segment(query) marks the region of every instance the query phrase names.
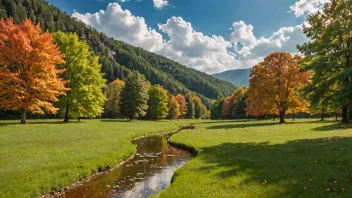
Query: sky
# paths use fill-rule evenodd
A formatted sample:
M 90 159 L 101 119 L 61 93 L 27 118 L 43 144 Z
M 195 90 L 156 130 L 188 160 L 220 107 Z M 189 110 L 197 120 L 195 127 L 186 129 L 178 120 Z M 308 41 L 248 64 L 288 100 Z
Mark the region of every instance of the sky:
M 257 64 L 266 56 L 275 51 L 283 51 L 293 53 L 297 53 L 296 45 L 309 41 L 303 33 L 302 25 L 305 21 L 307 15 L 317 12 L 327 0 L 47 0 L 52 4 L 63 10 L 73 17 L 116 39 L 167 57 L 195 69 L 211 74 L 233 69 L 250 68 Z

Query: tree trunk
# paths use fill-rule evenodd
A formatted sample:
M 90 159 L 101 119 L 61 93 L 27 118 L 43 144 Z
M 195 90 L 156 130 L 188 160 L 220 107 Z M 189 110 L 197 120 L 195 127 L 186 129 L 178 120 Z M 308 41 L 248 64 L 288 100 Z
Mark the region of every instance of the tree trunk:
M 324 121 L 324 111 L 322 111 L 321 114 L 321 121 Z
M 295 121 L 295 113 L 293 111 L 293 115 L 292 120 Z
M 68 122 L 69 120 L 68 114 L 69 112 L 69 105 L 67 102 L 65 112 L 64 122 Z
M 81 119 L 81 118 L 79 116 L 77 119 L 79 123 Z
M 273 121 L 275 121 L 275 115 L 273 115 Z
M 280 123 L 285 123 L 285 111 L 283 110 L 279 112 L 280 116 Z
M 26 111 L 24 110 L 20 110 L 20 112 L 21 124 L 27 124 L 26 119 Z
M 348 123 L 349 122 L 348 119 L 348 113 L 347 108 L 348 107 L 344 106 L 342 108 L 342 123 Z
M 338 113 L 335 113 L 335 119 L 337 122 L 338 118 Z

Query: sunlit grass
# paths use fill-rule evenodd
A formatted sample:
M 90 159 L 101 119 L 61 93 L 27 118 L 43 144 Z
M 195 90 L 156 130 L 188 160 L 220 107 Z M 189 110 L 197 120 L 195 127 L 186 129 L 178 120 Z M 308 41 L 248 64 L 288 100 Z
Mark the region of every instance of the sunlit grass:
M 135 147 L 130 141 L 131 138 L 147 134 L 159 132 L 169 132 L 178 129 L 179 126 L 192 121 L 161 121 L 157 122 L 141 121 L 128 122 L 121 120 L 84 120 L 80 123 L 76 122 L 72 122 L 65 124 L 57 120 L 29 121 L 28 125 L 19 125 L 17 120 L 15 121 L 0 121 L 0 197 L 38 197 L 43 193 L 47 193 L 54 189 L 60 189 L 65 186 L 72 183 L 108 166 L 116 165 L 124 159 L 132 155 L 135 151 Z
M 160 197 L 293 197 L 351 197 L 352 191 L 352 126 L 331 121 L 322 122 L 315 120 L 300 120 L 281 125 L 271 121 L 204 121 L 196 125 L 196 129 L 184 131 L 171 137 L 171 141 L 195 148 L 199 151 L 199 155 L 176 172 L 173 184 L 160 194 Z

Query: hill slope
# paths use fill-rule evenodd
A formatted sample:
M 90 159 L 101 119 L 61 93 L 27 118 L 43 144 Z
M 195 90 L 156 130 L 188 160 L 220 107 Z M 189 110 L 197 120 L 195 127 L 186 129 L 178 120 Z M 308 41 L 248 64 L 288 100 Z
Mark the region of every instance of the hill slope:
M 98 32 L 94 29 L 72 18 L 58 8 L 49 4 L 43 0 L 0 0 L 0 18 L 13 17 L 14 21 L 18 23 L 24 18 L 29 18 L 35 23 L 40 23 L 42 28 L 51 32 L 59 31 L 68 32 L 76 32 L 80 38 L 87 41 L 96 55 L 100 55 L 100 62 L 102 65 L 102 70 L 105 74 L 105 78 L 110 82 L 117 78 L 124 79 L 132 70 L 136 70 L 145 75 L 148 80 L 153 84 L 160 84 L 173 94 L 184 93 L 188 91 L 194 92 L 203 99 L 203 103 L 209 99 L 215 99 L 220 95 L 228 96 L 237 88 L 230 83 L 217 79 L 207 74 L 195 70 L 182 65 L 164 57 L 110 38 L 104 34 Z
M 221 73 L 213 74 L 214 77 L 224 80 L 233 84 L 240 87 L 248 87 L 249 85 L 249 76 L 251 69 L 234 69 L 236 70 L 231 70 L 225 71 Z

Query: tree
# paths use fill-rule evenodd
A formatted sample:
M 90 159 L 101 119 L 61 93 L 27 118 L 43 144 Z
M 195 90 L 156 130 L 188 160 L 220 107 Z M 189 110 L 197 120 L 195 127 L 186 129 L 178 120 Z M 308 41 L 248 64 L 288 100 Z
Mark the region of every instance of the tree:
M 110 113 L 114 115 L 114 117 L 117 117 L 119 110 L 119 103 L 120 95 L 122 88 L 124 85 L 125 84 L 124 81 L 117 79 L 108 85 L 106 89 L 107 100 L 106 103 L 106 108 Z
M 169 108 L 168 115 L 169 119 L 173 119 L 172 120 L 176 119 L 181 115 L 180 110 L 180 106 L 175 96 L 171 95 L 170 96 L 168 104 L 168 110 Z
M 203 109 L 202 105 L 204 106 L 201 101 L 200 98 L 199 98 L 195 96 L 194 96 L 192 100 L 193 100 L 194 108 L 194 116 L 197 120 L 198 119 L 202 118 L 203 114 Z
M 247 90 L 249 89 L 242 87 L 244 88 L 237 89 L 232 95 L 232 96 L 225 100 L 222 110 L 222 116 L 223 118 L 234 119 L 241 119 L 245 118 L 246 114 L 246 105 L 245 101 L 247 98 Z
M 222 118 L 222 111 L 225 101 L 225 99 L 223 98 L 218 98 L 220 99 L 216 100 L 211 110 L 211 114 L 210 116 L 212 120 L 216 120 Z
M 150 86 L 147 82 L 144 76 L 139 73 L 138 71 L 134 71 L 128 75 L 126 79 L 125 84 L 122 89 L 120 94 L 119 109 L 121 116 L 128 118 L 129 121 L 137 117 L 145 115 L 148 108 L 147 102 L 149 98 L 148 94 L 148 90 Z
M 282 52 L 276 52 L 268 56 L 260 63 L 253 68 L 250 74 L 250 86 L 248 90 L 247 109 L 247 114 L 256 115 L 270 114 L 274 111 L 278 112 L 280 117 L 280 123 L 284 123 L 285 112 L 293 105 L 289 102 L 296 98 L 300 98 L 296 90 L 309 82 L 309 72 L 300 72 L 299 62 L 302 58 L 297 55 L 293 57 L 290 54 Z
M 53 44 L 52 35 L 47 32 L 42 32 L 39 25 L 34 26 L 30 20 L 26 19 L 20 25 L 15 25 L 12 19 L 4 20 L 0 20 L 0 107 L 9 110 L 16 110 L 20 111 L 22 125 L 26 123 L 26 112 L 30 112 L 34 114 L 43 114 L 46 112 L 55 114 L 58 110 L 50 103 L 58 101 L 57 96 L 65 94 L 66 89 L 64 80 L 57 76 L 66 70 L 56 68 L 56 64 L 62 64 L 64 55 L 60 53 L 56 45 Z
M 309 39 L 310 37 L 310 42 L 309 42 L 297 47 L 305 56 L 303 63 L 303 69 L 306 71 L 312 71 L 313 76 L 310 85 L 309 94 L 310 92 L 310 102 L 314 105 L 319 105 L 320 99 L 334 96 L 335 100 L 330 102 L 333 102 L 342 107 L 342 122 L 348 122 L 348 108 L 351 107 L 352 87 L 352 77 L 351 73 L 352 65 L 352 24 L 352 19 L 351 15 L 352 5 L 352 1 L 344 0 L 334 0 L 330 3 L 326 3 L 322 11 L 308 17 L 307 20 L 307 24 L 303 28 L 304 32 Z
M 149 96 L 148 105 L 147 117 L 152 120 L 158 120 L 166 117 L 168 113 L 168 101 L 169 99 L 168 94 L 169 94 L 167 90 L 165 90 L 162 86 L 158 85 L 154 85 L 149 88 L 148 92 Z
M 191 93 L 187 93 L 185 96 L 185 98 L 187 109 L 186 113 L 185 118 L 189 119 L 193 119 L 194 117 L 194 110 L 193 95 Z
M 54 34 L 54 38 L 62 53 L 66 54 L 64 64 L 59 65 L 59 68 L 65 69 L 67 71 L 61 75 L 67 82 L 66 87 L 69 88 L 65 96 L 60 97 L 58 105 L 60 107 L 60 111 L 64 116 L 64 122 L 68 122 L 70 118 L 79 118 L 84 117 L 93 118 L 100 115 L 103 111 L 103 106 L 106 98 L 102 91 L 105 86 L 105 81 L 101 72 L 100 74 L 101 66 L 98 62 L 98 57 L 95 57 L 89 49 L 89 45 L 84 41 L 80 41 L 76 33 L 68 33 L 58 32 Z
M 180 117 L 184 117 L 186 112 L 186 101 L 184 96 L 180 94 L 179 94 L 175 97 L 177 101 L 177 102 L 179 105 L 179 107 Z

